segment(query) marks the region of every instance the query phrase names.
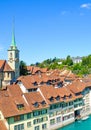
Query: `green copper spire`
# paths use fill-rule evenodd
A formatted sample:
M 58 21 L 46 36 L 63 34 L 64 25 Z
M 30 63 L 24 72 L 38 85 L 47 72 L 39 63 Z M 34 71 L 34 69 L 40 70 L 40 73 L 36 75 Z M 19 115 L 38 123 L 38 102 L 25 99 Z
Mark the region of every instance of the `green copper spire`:
M 14 20 L 13 22 L 13 26 L 12 37 L 12 41 L 11 46 L 16 47 L 15 35 L 14 30 Z

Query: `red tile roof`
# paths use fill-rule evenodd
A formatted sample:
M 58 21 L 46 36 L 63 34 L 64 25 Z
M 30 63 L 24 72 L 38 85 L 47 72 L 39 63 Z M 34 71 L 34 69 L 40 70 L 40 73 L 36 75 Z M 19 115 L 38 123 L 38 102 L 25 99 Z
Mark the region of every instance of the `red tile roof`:
M 34 92 L 30 93 L 25 93 L 24 95 L 29 104 L 30 108 L 33 110 L 41 109 L 49 107 L 47 103 L 44 105 L 41 104 L 44 100 L 40 93 L 38 92 Z M 38 107 L 35 107 L 34 104 L 35 103 L 37 102 L 38 103 Z
M 86 84 L 85 83 L 80 81 L 81 80 L 77 80 L 72 83 L 73 84 L 68 85 L 68 88 L 74 93 L 79 93 L 83 91 L 86 87 Z
M 0 69 L 2 69 L 6 61 L 4 60 L 0 60 Z
M 12 69 L 6 61 L 4 67 L 3 71 L 14 71 Z
M 39 71 L 42 73 L 46 73 L 48 69 L 46 68 L 42 68 L 34 66 L 27 66 L 28 73 L 29 72 L 32 74 L 34 74 L 38 72 Z
M 49 105 L 50 104 L 60 102 L 64 102 L 62 101 L 66 102 L 68 99 L 68 101 L 73 100 L 76 98 L 74 94 L 68 89 L 65 87 L 59 88 L 55 88 L 52 86 L 47 87 L 49 86 L 41 86 L 40 89 L 45 98 Z M 54 102 L 51 102 L 50 99 L 52 96 L 54 98 Z M 57 100 L 56 99 L 57 96 L 60 96 L 60 100 L 59 101 Z M 66 96 L 66 100 L 62 99 L 65 97 L 63 96 Z M 70 94 L 72 96 L 73 97 L 69 98 Z
M 4 121 L 2 120 L 0 120 L 0 130 L 8 130 L 5 125 Z
M 0 97 L 3 97 L 1 98 L 0 99 L 0 109 L 5 117 L 9 117 L 22 114 L 26 113 L 31 112 L 31 110 L 28 105 L 24 99 L 21 91 L 18 85 L 12 85 L 8 87 L 7 86 L 7 90 L 4 90 L 0 91 Z M 24 109 L 20 110 L 17 108 L 17 104 L 24 104 Z

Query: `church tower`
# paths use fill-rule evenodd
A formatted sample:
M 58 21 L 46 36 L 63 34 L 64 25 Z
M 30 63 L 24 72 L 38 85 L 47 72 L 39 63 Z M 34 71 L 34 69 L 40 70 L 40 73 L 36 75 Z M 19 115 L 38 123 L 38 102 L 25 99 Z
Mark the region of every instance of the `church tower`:
M 17 79 L 18 78 L 20 73 L 19 68 L 19 50 L 17 48 L 15 38 L 14 28 L 13 26 L 12 37 L 12 42 L 10 48 L 8 50 L 8 63 L 14 72 L 15 73 L 14 78 L 15 79 Z

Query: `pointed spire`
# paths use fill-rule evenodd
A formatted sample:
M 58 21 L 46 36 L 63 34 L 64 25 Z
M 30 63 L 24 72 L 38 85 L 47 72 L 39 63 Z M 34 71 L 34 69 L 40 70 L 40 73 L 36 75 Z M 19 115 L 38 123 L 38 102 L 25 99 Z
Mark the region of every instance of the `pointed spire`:
M 15 34 L 14 25 L 14 21 L 13 19 L 13 23 L 12 36 L 12 41 L 11 46 L 16 47 Z

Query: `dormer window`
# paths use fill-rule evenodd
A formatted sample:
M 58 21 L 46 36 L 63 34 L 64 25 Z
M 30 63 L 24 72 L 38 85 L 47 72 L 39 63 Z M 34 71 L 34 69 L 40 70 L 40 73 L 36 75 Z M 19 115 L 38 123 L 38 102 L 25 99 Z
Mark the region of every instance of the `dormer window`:
M 38 85 L 37 82 L 32 83 L 35 85 L 33 86 L 37 86 Z
M 35 106 L 36 108 L 39 106 L 38 102 L 35 102 L 34 104 L 34 108 Z
M 52 83 L 55 83 L 55 80 L 52 80 Z
M 60 96 L 58 95 L 56 98 L 57 102 L 58 101 L 60 100 Z
M 51 97 L 49 98 L 50 102 L 53 102 L 55 100 L 53 99 L 55 98 Z
M 48 80 L 46 84 L 49 85 L 51 85 L 51 80 Z
M 70 93 L 69 98 L 72 98 L 72 94 L 71 95 Z
M 20 110 L 24 109 L 24 104 L 17 104 L 17 108 Z
M 64 85 L 62 84 L 64 83 L 60 82 L 56 84 L 59 86 L 57 87 L 62 87 Z
M 47 102 L 43 101 L 41 103 L 43 106 L 47 104 L 45 103 Z
M 39 84 L 43 85 L 45 83 L 43 81 Z
M 66 100 L 66 95 L 64 95 L 63 100 Z

